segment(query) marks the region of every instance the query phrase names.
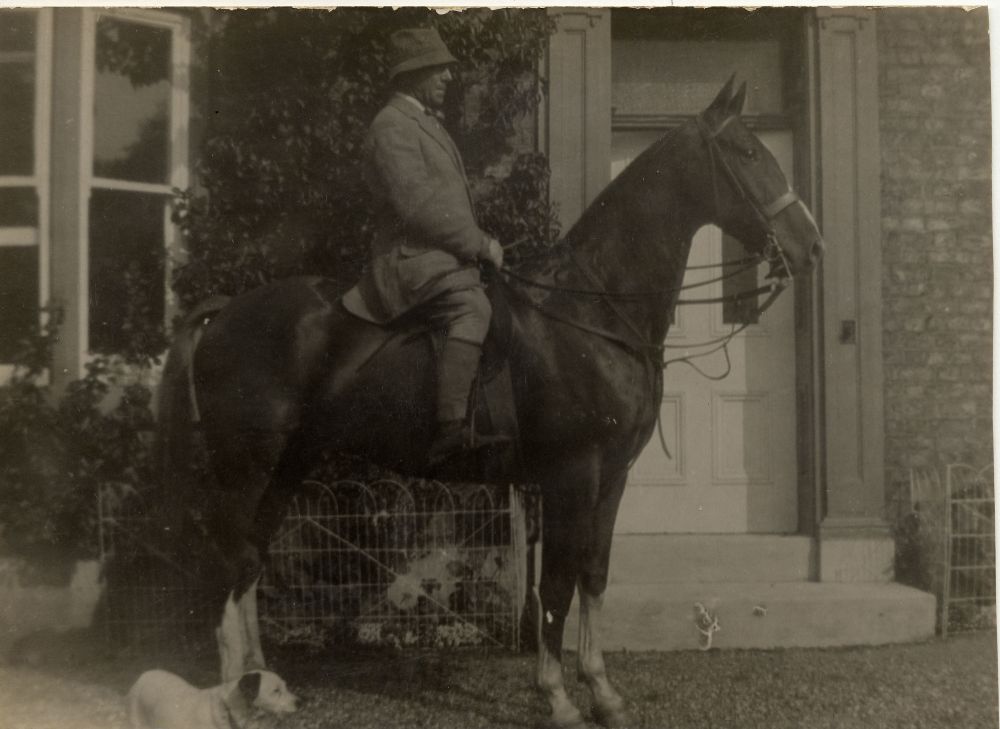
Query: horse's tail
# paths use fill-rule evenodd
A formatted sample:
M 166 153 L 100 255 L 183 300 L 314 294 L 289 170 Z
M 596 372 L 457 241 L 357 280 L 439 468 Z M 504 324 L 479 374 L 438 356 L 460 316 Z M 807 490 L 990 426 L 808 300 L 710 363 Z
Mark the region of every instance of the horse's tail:
M 158 398 L 158 422 L 154 455 L 161 474 L 164 491 L 163 499 L 166 523 L 175 528 L 183 527 L 185 513 L 189 506 L 195 472 L 192 468 L 195 425 L 199 418 L 193 375 L 194 354 L 203 328 L 229 301 L 228 297 L 215 296 L 198 305 L 188 314 L 177 328 L 164 365 Z

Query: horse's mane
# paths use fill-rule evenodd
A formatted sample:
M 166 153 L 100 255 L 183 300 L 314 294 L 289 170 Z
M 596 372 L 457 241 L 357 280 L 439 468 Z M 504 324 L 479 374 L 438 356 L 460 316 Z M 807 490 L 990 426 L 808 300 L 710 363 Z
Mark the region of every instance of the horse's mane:
M 594 216 L 604 213 L 609 206 L 617 206 L 625 198 L 633 194 L 636 188 L 644 184 L 642 180 L 651 165 L 669 155 L 681 142 L 688 124 L 683 124 L 669 130 L 632 160 L 618 176 L 607 185 L 560 240 L 539 255 L 532 256 L 517 267 L 524 272 L 531 272 L 536 275 L 552 274 L 554 266 L 566 264 L 566 258 L 576 239 L 583 231 L 592 225 Z
M 599 214 L 609 206 L 615 204 L 622 198 L 632 193 L 636 187 L 645 184 L 645 172 L 653 161 L 669 155 L 680 142 L 689 124 L 685 123 L 671 129 L 643 151 L 634 159 L 609 183 L 586 209 L 578 220 L 569 230 L 561 243 L 565 243 L 574 239 L 579 229 L 590 225 L 593 216 Z

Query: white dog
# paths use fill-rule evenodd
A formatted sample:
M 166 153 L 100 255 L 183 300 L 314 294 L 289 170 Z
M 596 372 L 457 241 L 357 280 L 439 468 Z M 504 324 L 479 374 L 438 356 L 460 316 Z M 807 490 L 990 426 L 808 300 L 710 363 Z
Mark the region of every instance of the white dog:
M 130 690 L 127 698 L 130 724 L 135 729 L 240 729 L 246 725 L 253 707 L 275 714 L 288 714 L 296 711 L 298 698 L 287 689 L 284 681 L 277 674 L 267 671 L 254 671 L 246 673 L 239 679 L 208 689 L 198 689 L 174 674 L 161 670 L 151 670 L 142 674 Z

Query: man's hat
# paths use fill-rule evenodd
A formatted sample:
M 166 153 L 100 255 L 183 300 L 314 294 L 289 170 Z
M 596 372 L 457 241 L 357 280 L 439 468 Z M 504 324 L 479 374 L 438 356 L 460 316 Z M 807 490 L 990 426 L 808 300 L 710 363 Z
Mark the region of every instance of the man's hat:
M 390 81 L 400 73 L 443 64 L 456 63 L 457 61 L 449 51 L 435 28 L 413 28 L 396 31 L 389 37 L 389 51 L 388 56 L 390 69 L 389 74 Z

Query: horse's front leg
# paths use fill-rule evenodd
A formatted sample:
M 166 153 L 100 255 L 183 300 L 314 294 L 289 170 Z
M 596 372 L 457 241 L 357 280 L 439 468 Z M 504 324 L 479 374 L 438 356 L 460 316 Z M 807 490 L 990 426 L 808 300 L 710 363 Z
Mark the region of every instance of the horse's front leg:
M 579 586 L 580 614 L 578 642 L 578 672 L 581 679 L 586 682 L 592 694 L 594 719 L 603 726 L 611 728 L 624 726 L 628 723 L 623 700 L 608 679 L 604 660 L 600 635 L 604 591 L 607 585 L 609 560 L 614 526 L 627 472 L 623 472 L 603 483 L 596 506 L 590 531 L 593 538 L 585 557 Z
M 560 729 L 583 726 L 583 716 L 568 696 L 564 683 L 561 658 L 562 644 L 566 617 L 571 603 L 574 590 L 574 582 L 571 575 L 560 575 L 554 578 L 545 579 L 545 557 L 543 552 L 543 583 L 541 593 L 541 631 L 537 668 L 537 685 L 551 707 L 551 725 Z
M 543 478 L 542 561 L 540 619 L 541 623 L 537 672 L 537 685 L 551 706 L 551 724 L 557 728 L 583 726 L 583 716 L 567 695 L 563 677 L 561 658 L 565 622 L 581 571 L 592 509 L 599 481 L 599 462 L 596 449 L 551 466 L 550 478 Z
M 602 614 L 603 595 L 590 594 L 582 585 L 579 591 L 580 605 L 580 615 L 578 645 L 578 669 L 581 680 L 586 682 L 592 694 L 594 718 L 602 726 L 611 728 L 625 726 L 627 721 L 623 699 L 608 680 L 600 638 L 600 622 Z

